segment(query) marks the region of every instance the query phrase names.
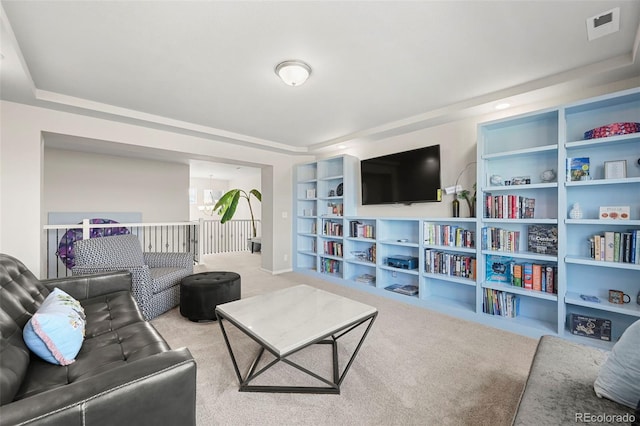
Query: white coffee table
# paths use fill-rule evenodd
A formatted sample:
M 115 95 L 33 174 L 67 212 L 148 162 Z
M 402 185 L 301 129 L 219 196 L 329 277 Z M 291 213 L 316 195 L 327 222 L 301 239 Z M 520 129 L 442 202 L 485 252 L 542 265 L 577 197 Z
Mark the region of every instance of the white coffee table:
M 305 285 L 299 285 L 274 292 L 222 304 L 216 307 L 216 314 L 240 384 L 240 391 L 263 392 L 312 393 L 340 393 L 340 386 L 360 349 L 377 315 L 377 309 L 356 301 Z M 250 385 L 251 381 L 279 362 L 283 362 L 325 383 L 327 387 L 277 386 Z M 328 380 L 286 358 L 312 344 L 331 344 L 333 348 L 333 377 Z M 261 347 L 255 359 L 244 376 L 241 374 L 224 325 L 226 320 L 257 342 Z M 341 374 L 339 370 L 337 344 L 339 338 L 360 327 L 364 328 L 362 337 Z M 258 364 L 265 350 L 274 355 L 275 359 L 258 370 Z

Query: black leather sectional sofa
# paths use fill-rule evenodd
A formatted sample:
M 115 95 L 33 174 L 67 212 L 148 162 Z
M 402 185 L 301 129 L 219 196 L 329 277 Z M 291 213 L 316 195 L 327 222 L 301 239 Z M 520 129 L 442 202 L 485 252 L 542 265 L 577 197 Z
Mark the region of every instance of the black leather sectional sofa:
M 1 425 L 28 424 L 82 425 L 195 425 L 196 364 L 187 348 L 172 350 L 152 325 L 145 321 L 131 294 L 131 279 L 128 272 L 122 272 L 40 281 L 19 261 L 11 256 L 0 254 L 0 421 Z M 23 339 L 23 328 L 47 296 L 56 286 L 81 302 L 86 316 L 85 338 L 75 361 L 67 366 L 49 364 L 30 352 Z

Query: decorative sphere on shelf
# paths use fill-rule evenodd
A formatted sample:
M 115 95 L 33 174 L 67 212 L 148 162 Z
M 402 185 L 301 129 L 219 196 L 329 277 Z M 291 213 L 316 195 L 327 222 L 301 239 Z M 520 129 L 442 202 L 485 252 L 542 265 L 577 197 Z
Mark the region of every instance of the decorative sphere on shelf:
M 574 203 L 569 213 L 569 217 L 572 219 L 582 219 L 583 215 L 581 208 L 579 203 Z
M 504 183 L 503 182 L 502 176 L 498 175 L 491 175 L 490 180 L 491 185 L 496 186 L 500 186 Z
M 551 169 L 542 172 L 540 177 L 543 182 L 554 182 L 556 178 L 556 174 L 555 170 Z

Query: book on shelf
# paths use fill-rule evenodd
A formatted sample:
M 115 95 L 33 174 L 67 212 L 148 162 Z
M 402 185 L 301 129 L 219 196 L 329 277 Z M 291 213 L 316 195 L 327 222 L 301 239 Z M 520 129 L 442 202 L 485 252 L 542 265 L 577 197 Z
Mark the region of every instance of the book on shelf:
M 365 273 L 356 277 L 355 281 L 358 282 L 364 283 L 371 284 L 375 283 L 376 279 L 375 275 Z
M 522 279 L 523 269 L 521 264 L 515 264 L 513 265 L 512 274 L 512 285 L 518 287 L 522 287 L 523 285 Z
M 529 225 L 527 236 L 528 245 L 527 249 L 531 252 L 541 254 L 558 255 L 558 227 L 555 225 Z
M 526 263 L 524 264 L 523 265 L 523 287 L 526 289 L 533 289 L 533 265 L 530 263 Z
M 394 284 L 385 288 L 386 290 L 394 292 L 405 295 L 413 296 L 418 294 L 419 291 L 418 286 L 414 285 Z
M 531 264 L 532 278 L 531 277 L 532 285 L 532 289 L 538 291 L 542 291 L 542 265 L 538 264 Z
M 545 269 L 546 269 L 546 292 L 548 293 L 557 294 L 557 268 L 551 265 L 547 265 Z
M 525 219 L 529 218 L 530 219 L 535 217 L 535 198 L 524 198 L 523 203 L 523 214 L 522 218 L 526 218 Z
M 566 158 L 566 163 L 567 181 L 578 181 L 589 178 L 590 173 L 590 161 L 589 157 L 577 157 L 575 158 Z
M 511 266 L 514 261 L 510 258 L 490 255 L 486 257 L 486 280 L 489 281 L 509 284 L 511 281 Z
M 614 261 L 614 236 L 615 232 L 611 231 L 605 231 L 604 234 L 605 245 L 604 256 L 604 260 L 612 262 Z

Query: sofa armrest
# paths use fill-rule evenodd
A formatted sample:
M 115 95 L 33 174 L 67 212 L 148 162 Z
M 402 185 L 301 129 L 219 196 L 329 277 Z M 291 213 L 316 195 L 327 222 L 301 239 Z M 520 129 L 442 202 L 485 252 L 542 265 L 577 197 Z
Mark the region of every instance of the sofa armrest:
M 37 424 L 60 425 L 80 424 L 101 425 L 123 425 L 130 424 L 143 425 L 174 424 L 195 425 L 196 364 L 188 349 L 182 348 L 154 355 L 104 372 L 87 379 L 78 381 L 65 386 L 64 391 L 54 389 L 1 406 L 0 414 L 3 424 Z
M 145 264 L 152 268 L 176 267 L 178 268 L 193 269 L 194 257 L 193 253 L 175 252 L 170 253 L 154 252 L 146 252 L 148 253 L 143 253 Z
M 632 409 L 603 398 L 597 398 L 593 385 L 599 370 L 606 357 L 606 351 L 566 340 L 556 336 L 545 335 L 540 339 L 531 366 L 528 378 L 512 423 L 517 426 L 557 424 L 575 424 L 585 420 L 580 416 L 586 413 L 604 413 L 614 415 L 631 413 Z
M 82 300 L 119 291 L 131 291 L 131 274 L 127 271 L 118 271 L 105 273 L 88 275 L 79 275 L 55 279 L 42 280 L 41 282 L 51 291 L 57 287 L 78 300 Z
M 128 271 L 131 275 L 131 290 L 137 302 L 144 311 L 144 301 L 148 301 L 152 299 L 153 295 L 153 290 L 151 285 L 152 281 L 148 265 L 137 266 L 121 266 L 99 265 L 87 265 L 85 266 L 74 266 L 71 272 L 75 275 L 87 275 L 99 273 L 119 271 Z

